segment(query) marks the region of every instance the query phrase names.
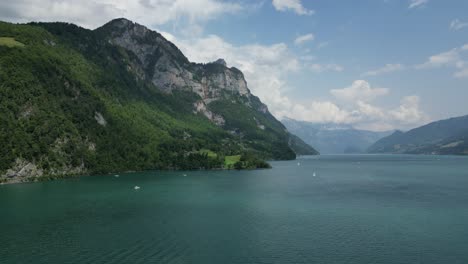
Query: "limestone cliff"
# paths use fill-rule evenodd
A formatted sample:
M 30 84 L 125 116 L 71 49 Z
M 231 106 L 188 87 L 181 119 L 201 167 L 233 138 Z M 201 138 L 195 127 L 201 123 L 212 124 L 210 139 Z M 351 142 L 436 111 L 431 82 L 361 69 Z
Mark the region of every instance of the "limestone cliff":
M 165 39 L 162 35 L 143 26 L 126 19 L 115 19 L 97 30 L 107 33 L 108 41 L 113 44 L 121 47 L 133 52 L 137 58 L 131 62 L 132 66 L 137 68 L 136 71 L 145 74 L 140 74 L 140 77 L 150 81 L 157 87 L 166 92 L 170 92 L 175 89 L 180 89 L 192 91 L 199 95 L 206 103 L 221 97 L 223 92 L 235 93 L 241 95 L 250 96 L 250 92 L 248 88 L 242 72 L 235 68 L 228 68 L 224 60 L 220 59 L 215 62 L 206 64 L 201 64 L 191 63 L 174 44 Z

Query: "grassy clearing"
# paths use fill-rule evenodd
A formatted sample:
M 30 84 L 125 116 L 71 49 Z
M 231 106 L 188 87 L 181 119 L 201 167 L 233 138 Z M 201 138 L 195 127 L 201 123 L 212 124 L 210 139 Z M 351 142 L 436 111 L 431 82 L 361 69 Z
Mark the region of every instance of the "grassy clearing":
M 234 166 L 234 164 L 238 162 L 239 160 L 240 162 L 241 155 L 236 155 L 232 156 L 226 156 L 225 159 L 224 164 L 225 162 L 225 167 L 229 168 L 230 167 Z
M 14 38 L 10 37 L 0 37 L 0 46 L 15 47 L 23 47 L 26 46 L 22 43 L 15 40 Z
M 202 149 L 198 152 L 201 154 L 206 154 L 209 156 L 207 157 L 213 158 L 217 158 L 217 154 L 214 152 L 208 149 Z

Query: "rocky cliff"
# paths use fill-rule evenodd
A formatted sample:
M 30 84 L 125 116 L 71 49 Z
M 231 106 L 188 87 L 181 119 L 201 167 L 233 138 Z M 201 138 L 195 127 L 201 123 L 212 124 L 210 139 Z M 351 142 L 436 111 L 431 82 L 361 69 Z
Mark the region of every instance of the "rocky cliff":
M 97 30 L 98 32 L 102 32 L 106 39 L 112 44 L 123 48 L 133 53 L 135 57 L 129 61 L 129 66 L 138 74 L 139 78 L 150 81 L 163 92 L 169 93 L 175 90 L 184 90 L 193 92 L 199 95 L 202 100 L 195 105 L 196 110 L 206 113 L 206 104 L 223 97 L 225 93 L 234 94 L 250 98 L 251 94 L 248 88 L 247 83 L 241 71 L 234 67 L 228 68 L 224 59 L 220 59 L 214 62 L 206 64 L 191 63 L 175 45 L 165 39 L 162 35 L 143 26 L 123 18 L 113 20 Z M 262 106 L 265 110 L 267 106 Z M 206 115 L 211 116 L 208 112 Z

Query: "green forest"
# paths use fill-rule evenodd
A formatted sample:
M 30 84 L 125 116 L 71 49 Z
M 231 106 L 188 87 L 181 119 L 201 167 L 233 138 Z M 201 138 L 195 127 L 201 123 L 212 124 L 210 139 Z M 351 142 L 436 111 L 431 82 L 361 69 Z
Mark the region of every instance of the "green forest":
M 123 171 L 157 169 L 208 169 L 219 168 L 238 169 L 265 168 L 269 166 L 264 160 L 277 159 L 294 159 L 296 155 L 291 144 L 290 135 L 278 120 L 269 114 L 264 114 L 241 103 L 246 99 L 239 95 L 230 95 L 229 99 L 216 101 L 208 106 L 226 119 L 226 127 L 218 127 L 201 114 L 193 112 L 193 104 L 200 99 L 197 94 L 186 91 L 174 91 L 170 94 L 162 92 L 151 83 L 135 77 L 135 72 L 128 66 L 133 54 L 119 47 L 111 45 L 105 40 L 105 30 L 87 30 L 67 23 L 33 24 L 23 25 L 0 22 L 0 147 L 0 177 L 20 161 L 30 162 L 42 171 L 42 177 L 47 178 L 75 174 L 90 174 Z M 264 131 L 258 128 L 255 119 L 266 125 Z M 314 150 L 302 142 L 293 145 L 306 146 L 305 152 Z M 241 157 L 233 164 L 229 162 L 232 156 Z M 234 128 L 240 133 L 230 133 Z

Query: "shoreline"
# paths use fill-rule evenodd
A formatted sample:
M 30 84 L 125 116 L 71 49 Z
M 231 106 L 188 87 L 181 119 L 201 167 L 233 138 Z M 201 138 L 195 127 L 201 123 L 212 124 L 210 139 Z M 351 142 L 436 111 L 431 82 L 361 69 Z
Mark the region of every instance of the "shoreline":
M 137 173 L 153 171 L 168 172 L 185 171 L 189 172 L 190 171 L 242 171 L 263 170 L 272 169 L 271 164 L 269 168 L 246 168 L 242 169 L 224 168 L 202 169 L 183 170 L 173 169 L 158 169 L 138 170 L 134 170 L 115 172 L 101 173 L 79 174 L 48 176 L 34 177 L 26 178 L 25 181 L 6 181 L 0 182 L 0 186 L 6 185 L 19 184 L 23 184 L 43 182 L 54 181 L 64 179 L 64 180 L 69 179 L 81 177 L 107 176 L 122 174 Z

